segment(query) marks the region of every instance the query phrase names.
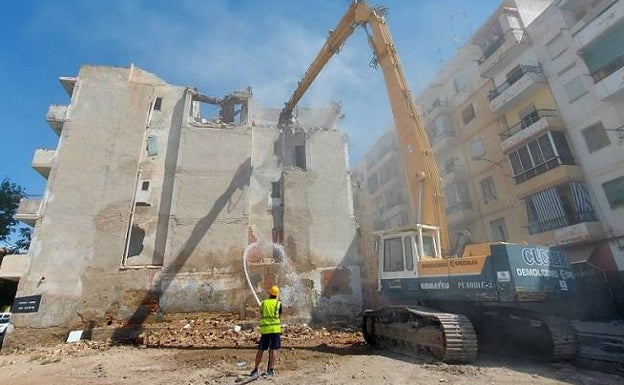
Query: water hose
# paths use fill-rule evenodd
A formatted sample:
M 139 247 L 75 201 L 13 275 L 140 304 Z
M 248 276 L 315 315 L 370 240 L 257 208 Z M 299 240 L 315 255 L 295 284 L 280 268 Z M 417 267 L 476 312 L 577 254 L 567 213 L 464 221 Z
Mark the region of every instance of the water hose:
M 257 245 L 257 243 L 253 243 L 249 245 L 248 245 L 245 250 L 243 256 L 243 264 L 246 280 L 250 290 L 252 293 L 258 305 L 259 307 L 260 305 L 260 301 L 255 291 L 250 279 L 247 267 L 247 255 L 250 249 L 255 246 Z

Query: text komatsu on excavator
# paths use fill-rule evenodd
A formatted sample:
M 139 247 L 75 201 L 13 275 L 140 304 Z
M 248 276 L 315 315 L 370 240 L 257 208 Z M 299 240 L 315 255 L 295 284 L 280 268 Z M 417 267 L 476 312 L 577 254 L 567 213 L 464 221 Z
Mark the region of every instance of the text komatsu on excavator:
M 450 247 L 440 177 L 427 136 L 422 126 L 385 20 L 387 8 L 370 6 L 363 1 L 354 1 L 333 31 L 308 69 L 280 115 L 280 127 L 287 127 L 292 117 L 292 111 L 324 66 L 359 25 L 365 30 L 374 55 L 373 64 L 381 67 L 384 76 L 410 195 L 411 207 L 417 219 L 416 224 L 404 228 L 378 232 L 377 251 L 379 255 L 378 278 L 379 289 L 384 307 L 376 310 L 366 310 L 363 315 L 363 335 L 370 345 L 398 347 L 412 351 L 429 353 L 446 362 L 469 362 L 475 359 L 478 349 L 478 336 L 496 334 L 505 345 L 521 341 L 553 360 L 571 359 L 577 352 L 577 336 L 570 321 L 552 315 L 550 307 L 572 290 L 573 278 L 567 259 L 562 253 L 540 246 L 499 242 L 467 245 L 454 255 L 444 255 Z

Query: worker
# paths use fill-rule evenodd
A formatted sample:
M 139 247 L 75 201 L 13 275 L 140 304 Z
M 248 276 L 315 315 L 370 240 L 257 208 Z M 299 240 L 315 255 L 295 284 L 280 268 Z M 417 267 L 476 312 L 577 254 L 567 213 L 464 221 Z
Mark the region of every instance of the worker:
M 272 286 L 269 291 L 269 298 L 262 301 L 260 305 L 261 310 L 260 329 L 261 339 L 260 337 L 259 348 L 255 358 L 255 366 L 250 376 L 254 377 L 258 376 L 258 368 L 262 360 L 264 350 L 269 350 L 269 359 L 267 375 L 275 375 L 274 365 L 276 358 L 276 350 L 280 350 L 281 342 L 280 335 L 281 331 L 280 318 L 282 311 L 282 307 L 281 302 L 277 299 L 281 290 L 276 286 Z

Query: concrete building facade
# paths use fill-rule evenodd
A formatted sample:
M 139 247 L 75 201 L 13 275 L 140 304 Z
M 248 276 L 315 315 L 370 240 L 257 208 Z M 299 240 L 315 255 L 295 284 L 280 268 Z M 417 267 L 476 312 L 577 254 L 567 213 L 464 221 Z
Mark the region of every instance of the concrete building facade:
M 222 311 L 243 314 L 255 301 L 246 281 L 243 256 L 247 258 L 249 281 L 258 293 L 275 284 L 282 286 L 283 299 L 292 316 L 310 320 L 351 319 L 361 308 L 360 265 L 345 134 L 336 128 L 340 110 L 334 106 L 323 110 L 300 110 L 298 124 L 290 130 L 280 131 L 276 126 L 278 111 L 261 110 L 254 104 L 251 89 L 217 98 L 202 94 L 196 89 L 171 85 L 138 67 L 122 68 L 83 66 L 76 77 L 60 78 L 72 101 L 68 106 L 51 106 L 46 119 L 61 138 L 56 149 L 36 152 L 32 166 L 48 179 L 43 199 L 21 202 L 17 218 L 34 225 L 34 236 L 28 255 L 28 265 L 19 280 L 17 300 L 31 297 L 40 302 L 37 310 L 15 313 L 16 340 L 41 333 L 58 337 L 70 329 L 119 321 L 139 323 L 150 315 L 175 312 Z M 209 114 L 218 110 L 217 118 Z

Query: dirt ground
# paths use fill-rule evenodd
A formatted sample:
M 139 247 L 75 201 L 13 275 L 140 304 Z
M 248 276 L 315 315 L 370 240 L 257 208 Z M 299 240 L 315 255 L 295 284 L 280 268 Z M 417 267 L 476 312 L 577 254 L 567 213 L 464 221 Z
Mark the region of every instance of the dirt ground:
M 506 384 L 564 384 L 597 385 L 624 384 L 624 376 L 582 369 L 570 364 L 555 364 L 491 354 L 481 355 L 473 365 L 448 365 L 436 362 L 426 357 L 414 358 L 373 349 L 358 341 L 347 343 L 323 343 L 314 346 L 298 344 L 290 347 L 285 343 L 279 354 L 276 377 L 256 380 L 253 384 L 300 384 L 304 385 L 333 384 Z M 248 373 L 256 350 L 251 346 L 184 348 L 154 348 L 112 345 L 101 342 L 79 342 L 25 352 L 0 355 L 0 384 L 23 385 L 46 384 L 117 384 L 218 385 L 239 383 Z

